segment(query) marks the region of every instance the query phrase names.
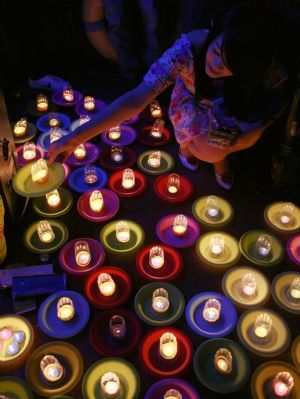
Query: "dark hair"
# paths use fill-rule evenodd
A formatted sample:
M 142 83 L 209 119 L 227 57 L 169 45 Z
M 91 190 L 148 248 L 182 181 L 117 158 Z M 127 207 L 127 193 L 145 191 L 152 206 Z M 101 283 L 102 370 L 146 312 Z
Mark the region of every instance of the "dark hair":
M 266 73 L 271 64 L 272 59 L 274 52 L 273 44 L 274 42 L 272 25 L 267 10 L 262 4 L 255 1 L 247 1 L 239 4 L 229 11 L 223 20 L 222 24 L 214 26 L 210 31 L 203 47 L 199 53 L 195 57 L 195 70 L 196 102 L 202 97 L 210 96 L 212 87 L 211 80 L 205 73 L 205 60 L 207 50 L 210 44 L 219 34 L 223 33 L 222 48 L 222 52 L 229 68 L 233 72 L 233 76 L 224 78 L 224 98 L 228 113 L 242 119 L 251 119 L 257 117 L 257 113 L 264 108 L 265 99 L 263 81 Z

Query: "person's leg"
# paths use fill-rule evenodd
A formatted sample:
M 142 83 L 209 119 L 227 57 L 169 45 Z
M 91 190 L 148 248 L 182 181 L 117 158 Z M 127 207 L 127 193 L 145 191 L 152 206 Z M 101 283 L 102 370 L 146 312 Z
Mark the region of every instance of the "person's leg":
M 218 162 L 213 163 L 214 170 L 217 183 L 223 188 L 227 190 L 231 189 L 233 185 L 233 176 L 231 172 L 228 160 L 228 158 L 227 157 L 222 160 Z

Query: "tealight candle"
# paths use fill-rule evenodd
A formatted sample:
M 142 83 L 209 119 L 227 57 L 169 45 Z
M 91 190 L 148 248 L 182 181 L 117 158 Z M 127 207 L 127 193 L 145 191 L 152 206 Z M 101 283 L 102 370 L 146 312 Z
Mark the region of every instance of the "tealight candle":
M 23 158 L 27 160 L 32 160 L 36 158 L 36 148 L 35 143 L 31 142 L 28 142 L 24 144 L 23 149 Z
M 69 297 L 62 297 L 58 300 L 57 305 L 57 317 L 62 321 L 68 321 L 74 318 L 75 312 L 75 310 L 73 302 Z
M 160 343 L 159 348 L 160 354 L 164 359 L 169 360 L 173 359 L 176 357 L 178 350 L 177 338 L 176 337 L 173 333 L 167 332 L 163 334 L 162 334 L 160 338 Z
M 7 347 L 6 352 L 7 354 L 12 356 L 18 353 L 20 348 L 18 343 L 17 342 L 14 342 L 10 343 Z
M 59 115 L 55 113 L 49 113 L 49 118 L 48 123 L 50 127 L 51 128 L 58 128 L 60 125 Z
M 64 370 L 61 364 L 55 356 L 51 355 L 46 355 L 41 359 L 40 364 L 40 368 L 43 375 L 48 382 L 53 382 L 57 381 L 61 379 L 64 373 Z
M 288 226 L 291 224 L 295 207 L 293 203 L 287 202 L 282 207 L 279 213 L 279 221 L 283 226 L 284 227 Z
M 37 110 L 41 112 L 44 112 L 48 110 L 48 101 L 47 96 L 46 96 L 42 94 L 38 94 L 36 102 Z
M 84 144 L 81 144 L 77 146 L 74 150 L 74 155 L 77 160 L 83 160 L 86 156 L 86 148 Z
M 101 378 L 101 383 L 100 381 L 101 389 L 101 390 L 105 396 L 105 398 L 118 398 L 120 394 L 120 390 L 121 386 L 119 378 L 116 373 L 110 372 L 106 372 Z
M 223 255 L 225 246 L 224 241 L 224 239 L 222 235 L 216 234 L 210 239 L 208 248 L 209 252 L 212 257 L 220 257 Z
M 123 148 L 120 146 L 111 146 L 111 158 L 113 162 L 119 163 L 123 161 Z
M 178 236 L 183 236 L 186 232 L 188 223 L 187 218 L 185 215 L 179 214 L 174 218 L 173 225 L 173 233 Z
M 60 128 L 50 128 L 50 143 L 52 143 L 58 140 L 62 137 L 62 133 Z
M 221 311 L 221 305 L 220 301 L 214 298 L 209 298 L 205 303 L 204 309 L 202 314 L 204 319 L 208 322 L 213 323 L 217 321 L 219 319 Z
M 149 258 L 149 262 L 150 266 L 154 269 L 160 269 L 164 264 L 164 249 L 159 246 L 154 246 L 150 249 Z
M 174 389 L 170 389 L 165 393 L 164 398 L 165 399 L 182 399 L 182 395 L 181 394 L 178 390 Z
M 97 280 L 98 287 L 101 294 L 106 297 L 111 296 L 115 293 L 116 289 L 116 285 L 110 274 L 106 273 L 100 273 Z
M 70 87 L 66 87 L 65 89 L 64 87 L 63 93 L 63 97 L 66 102 L 70 102 L 74 101 L 74 93 L 72 88 Z
M 247 273 L 243 275 L 240 285 L 241 293 L 247 297 L 251 297 L 255 295 L 257 285 L 255 277 L 253 274 L 254 273 Z
M 96 183 L 98 179 L 97 174 L 97 170 L 95 166 L 91 165 L 86 165 L 84 168 L 84 179 L 85 183 L 89 185 L 94 184 Z
M 232 370 L 232 355 L 230 351 L 228 349 L 224 348 L 219 348 L 216 352 L 214 356 L 214 365 L 217 371 L 221 373 L 222 374 L 229 374 Z
M 217 218 L 219 214 L 218 201 L 216 196 L 210 195 L 212 196 L 208 196 L 206 202 L 206 208 L 205 206 L 207 216 L 210 218 Z
M 5 327 L 0 330 L 0 338 L 4 340 L 9 340 L 12 336 L 13 333 L 11 329 L 7 327 Z
M 115 126 L 109 129 L 109 134 L 108 132 L 109 139 L 115 141 L 115 140 L 119 140 L 121 136 L 121 130 L 119 125 Z
M 31 172 L 32 180 L 34 183 L 38 183 L 40 184 L 45 183 L 48 179 L 49 175 L 48 168 L 46 161 L 44 159 L 40 159 L 31 165 Z
M 258 239 L 256 245 L 257 251 L 260 256 L 264 257 L 268 256 L 271 250 L 272 244 L 272 237 L 268 235 L 262 234 Z
M 14 331 L 13 337 L 13 341 L 19 343 L 21 343 L 25 341 L 26 334 L 24 333 L 26 332 L 20 331 L 16 331 L 15 333 Z
M 89 204 L 91 209 L 95 212 L 100 213 L 102 210 L 104 205 L 104 201 L 102 193 L 98 190 L 93 190 L 89 198 Z
M 155 138 L 160 138 L 162 137 L 162 133 L 165 123 L 163 119 L 157 119 L 154 123 L 154 124 L 151 130 L 150 135 Z
M 254 333 L 257 338 L 267 339 L 270 335 L 272 327 L 272 320 L 270 316 L 266 313 L 261 313 L 256 319 L 253 327 Z
M 80 267 L 85 267 L 89 265 L 91 261 L 91 255 L 89 246 L 87 241 L 81 240 L 80 241 L 76 241 L 74 248 L 75 258 L 76 264 Z
M 287 398 L 289 395 L 294 386 L 294 379 L 290 372 L 284 371 L 283 371 L 278 373 L 275 377 L 273 381 L 273 390 L 275 394 L 279 397 L 283 398 Z
M 111 317 L 109 323 L 109 327 L 110 333 L 114 339 L 119 340 L 121 340 L 125 338 L 127 331 L 126 322 L 124 318 L 122 316 L 118 315 L 115 315 Z
M 125 243 L 129 241 L 130 239 L 130 232 L 129 225 L 127 222 L 123 221 L 119 221 L 116 225 L 116 237 L 119 242 Z
M 18 137 L 22 136 L 26 134 L 27 126 L 27 119 L 24 117 L 17 121 L 14 127 L 14 134 Z
M 155 151 L 157 152 L 152 152 L 148 157 L 148 162 L 147 160 L 148 165 L 152 167 L 153 168 L 158 168 L 160 166 L 161 160 L 161 152 L 159 151 Z
M 167 189 L 170 194 L 175 194 L 179 191 L 180 187 L 180 177 L 178 174 L 174 173 L 168 176 L 167 185 Z
M 90 96 L 85 96 L 84 99 L 84 108 L 88 111 L 93 111 L 95 108 L 95 101 L 94 97 Z
M 293 280 L 290 285 L 289 289 L 289 293 L 291 297 L 295 300 L 300 300 L 300 279 L 299 277 L 294 279 Z
M 167 311 L 169 307 L 169 298 L 167 290 L 166 290 L 163 288 L 158 288 L 154 290 L 152 297 L 152 307 L 155 312 L 159 313 L 163 313 Z
M 61 200 L 60 195 L 57 189 L 54 190 L 46 194 L 46 200 L 49 207 L 54 208 L 58 207 L 61 203 Z
M 161 118 L 162 116 L 162 111 L 159 102 L 157 100 L 153 100 L 150 104 L 150 108 L 151 116 L 155 118 Z
M 129 168 L 127 168 L 123 171 L 122 178 L 122 186 L 123 188 L 128 190 L 133 188 L 135 185 L 135 175 L 133 170 Z
M 49 243 L 53 241 L 55 239 L 55 235 L 52 228 L 50 224 L 47 220 L 42 220 L 37 223 L 37 229 L 38 235 L 40 240 L 45 243 Z

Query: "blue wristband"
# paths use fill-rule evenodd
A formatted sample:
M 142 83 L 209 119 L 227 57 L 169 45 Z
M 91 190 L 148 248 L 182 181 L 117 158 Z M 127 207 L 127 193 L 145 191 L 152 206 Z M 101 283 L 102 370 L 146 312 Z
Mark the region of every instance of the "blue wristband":
M 84 24 L 86 33 L 87 32 L 92 32 L 106 29 L 106 21 L 107 20 L 103 19 L 101 20 L 100 20 L 92 22 L 85 22 Z

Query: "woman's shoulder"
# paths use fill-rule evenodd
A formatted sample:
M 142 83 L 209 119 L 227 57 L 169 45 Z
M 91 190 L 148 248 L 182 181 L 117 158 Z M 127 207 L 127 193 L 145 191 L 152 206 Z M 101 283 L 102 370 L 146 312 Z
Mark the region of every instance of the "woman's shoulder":
M 197 51 L 201 49 L 209 33 L 209 30 L 205 29 L 199 29 L 188 32 L 186 35 L 191 42 L 193 46 L 196 50 Z

